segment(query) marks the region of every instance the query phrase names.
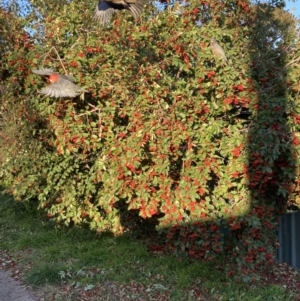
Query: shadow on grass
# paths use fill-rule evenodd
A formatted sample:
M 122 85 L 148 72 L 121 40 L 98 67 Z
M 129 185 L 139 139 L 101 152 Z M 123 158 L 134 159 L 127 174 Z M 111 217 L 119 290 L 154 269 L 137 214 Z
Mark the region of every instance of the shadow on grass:
M 197 289 L 201 291 L 202 296 L 207 296 L 208 300 L 219 300 L 218 296 L 222 295 L 225 300 L 243 297 L 243 300 L 254 300 L 253 297 L 259 295 L 265 298 L 256 300 L 293 300 L 292 295 L 277 286 L 263 287 L 258 285 L 249 293 L 249 286 L 242 284 L 234 284 L 225 281 L 223 269 L 226 264 L 223 257 L 207 262 L 198 260 L 184 259 L 177 258 L 173 255 L 158 251 L 150 253 L 145 239 L 136 239 L 128 235 L 115 237 L 108 233 L 101 236 L 87 229 L 75 228 L 54 227 L 35 209 L 35 203 L 29 203 L 26 208 L 20 203 L 15 203 L 11 198 L 1 195 L 0 200 L 0 249 L 7 250 L 11 253 L 18 266 L 27 271 L 24 278 L 27 284 L 37 286 L 54 285 L 58 287 L 63 284 L 72 287 L 92 288 L 102 283 L 118 283 L 127 287 L 137 282 L 146 289 L 164 293 L 168 292 L 169 300 L 177 301 L 186 299 L 186 295 Z M 197 300 L 196 296 L 192 297 L 186 300 Z

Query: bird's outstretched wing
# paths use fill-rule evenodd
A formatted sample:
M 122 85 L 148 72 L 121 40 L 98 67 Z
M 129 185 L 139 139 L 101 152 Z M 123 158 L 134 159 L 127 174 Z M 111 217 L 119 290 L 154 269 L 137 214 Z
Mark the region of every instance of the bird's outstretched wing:
M 49 76 L 53 74 L 57 74 L 59 73 L 54 72 L 52 69 L 48 68 L 44 69 L 39 69 L 41 70 L 36 69 L 32 69 L 32 72 L 38 75 L 45 76 Z M 74 80 L 74 78 L 70 75 L 61 75 L 59 74 L 59 75 L 60 77 L 73 82 Z
M 146 1 L 144 0 L 138 0 L 134 2 L 136 3 L 130 3 L 128 0 L 128 8 L 130 12 L 135 19 L 138 19 L 142 12 L 143 8 L 146 3 Z M 135 1 L 130 1 L 133 2 Z
M 100 23 L 102 25 L 109 23 L 115 11 L 115 9 L 108 3 L 100 0 L 97 4 L 96 7 L 93 19 Z
M 94 16 L 94 20 L 98 21 L 101 25 L 104 25 L 108 23 L 112 17 L 116 10 L 124 10 L 124 9 L 128 10 L 135 19 L 138 19 L 140 15 L 142 12 L 143 8 L 147 1 L 148 0 L 99 0 L 98 4 L 97 4 Z
M 79 95 L 83 92 L 85 91 L 81 89 L 81 88 L 69 81 L 67 81 L 63 83 L 59 82 L 55 83 L 41 89 L 40 93 L 50 97 L 55 97 L 57 98 L 62 97 L 66 97 L 73 98 Z
M 49 76 L 55 73 L 52 69 L 43 69 L 37 70 L 39 69 L 32 69 L 32 72 L 39 75 L 45 76 Z

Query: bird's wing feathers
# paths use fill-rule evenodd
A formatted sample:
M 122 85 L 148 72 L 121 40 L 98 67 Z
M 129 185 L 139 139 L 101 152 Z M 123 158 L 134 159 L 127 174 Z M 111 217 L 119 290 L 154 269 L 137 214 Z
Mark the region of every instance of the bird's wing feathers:
M 143 8 L 147 1 L 148 0 L 99 0 L 98 4 L 97 4 L 94 16 L 94 20 L 98 21 L 100 24 L 104 25 L 109 22 L 112 16 L 115 12 L 117 10 L 121 10 L 125 9 L 129 10 L 132 16 L 136 19 L 139 17 L 142 12 Z
M 94 15 L 93 19 L 97 21 L 101 24 L 104 25 L 109 22 L 111 18 L 115 11 L 113 7 L 108 3 L 107 2 L 99 1 L 97 4 Z
M 74 82 L 74 80 L 73 76 L 69 75 L 59 75 L 60 77 L 69 81 Z
M 143 5 L 145 4 L 147 0 L 98 0 L 101 1 L 114 5 L 112 4 L 119 5 L 123 5 L 121 6 L 125 7 L 130 4 L 144 3 L 143 4 Z
M 62 82 L 57 82 L 41 89 L 40 93 L 50 97 L 57 97 L 55 98 L 64 97 L 68 97 L 73 98 L 80 94 L 84 91 L 79 87 L 71 82 L 67 80 Z
M 144 5 L 144 3 L 139 2 L 135 4 L 129 4 L 129 10 L 133 17 L 136 19 L 141 15 Z
M 43 88 L 39 91 L 40 93 L 50 97 L 55 97 L 57 98 L 62 97 L 66 97 L 73 98 L 79 95 L 83 92 L 89 92 L 79 87 L 73 83 L 74 79 L 72 76 L 68 75 L 63 75 L 56 73 L 51 69 L 40 69 L 42 70 L 33 69 L 32 72 L 39 75 L 44 75 L 49 76 L 53 74 L 58 74 L 58 78 L 57 82 L 54 83 L 47 86 Z
M 41 70 L 36 69 L 32 69 L 32 72 L 36 74 L 41 75 L 49 76 L 55 73 L 52 69 L 39 69 Z
M 41 70 L 36 69 L 32 69 L 32 72 L 38 75 L 42 75 L 49 76 L 53 74 L 58 74 L 58 73 L 55 72 L 51 69 L 45 68 L 47 69 L 39 69 Z M 73 82 L 74 80 L 74 78 L 70 75 L 62 75 L 60 73 L 59 75 L 60 77 Z

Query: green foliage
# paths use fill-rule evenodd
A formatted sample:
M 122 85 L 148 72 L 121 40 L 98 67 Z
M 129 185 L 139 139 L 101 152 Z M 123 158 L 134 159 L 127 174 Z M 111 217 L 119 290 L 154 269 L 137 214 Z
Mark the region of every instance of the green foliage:
M 287 24 L 295 24 L 290 16 L 270 5 L 251 5 L 246 1 L 212 1 L 193 1 L 179 15 L 176 7 L 160 12 L 149 4 L 140 23 L 134 24 L 129 14 L 117 13 L 111 26 L 100 28 L 91 20 L 94 3 L 72 1 L 58 6 L 50 1 L 44 7 L 41 1 L 32 1 L 32 13 L 25 17 L 12 19 L 17 29 L 13 41 L 6 41 L 1 68 L 9 72 L 2 80 L 9 90 L 1 99 L 1 148 L 8 150 L 0 156 L 0 175 L 11 194 L 18 200 L 38 199 L 40 208 L 46 211 L 49 219 L 69 225 L 87 225 L 98 232 L 111 231 L 116 234 L 123 233 L 128 223 L 139 223 L 139 218 L 132 218 L 131 211 L 137 209 L 141 218 L 158 218 L 160 231 L 167 232 L 168 241 L 176 253 L 210 259 L 225 250 L 236 259 L 236 264 L 244 280 L 250 280 L 252 271 L 273 259 L 275 242 L 274 233 L 278 216 L 283 213 L 288 204 L 299 204 L 298 189 L 299 164 L 297 158 L 297 110 L 293 109 L 298 98 L 297 89 L 299 76 L 292 61 L 300 49 L 292 45 L 297 33 L 294 28 L 293 34 L 287 32 Z M 51 99 L 38 95 L 37 91 L 45 84 L 41 78 L 31 73 L 31 69 L 45 67 L 72 74 L 79 85 L 89 91 L 83 99 Z M 209 45 L 212 36 L 222 45 L 229 60 L 227 65 L 212 55 Z M 220 226 L 230 230 L 230 237 L 220 237 Z M 2 11 L 2 23 L 7 13 Z

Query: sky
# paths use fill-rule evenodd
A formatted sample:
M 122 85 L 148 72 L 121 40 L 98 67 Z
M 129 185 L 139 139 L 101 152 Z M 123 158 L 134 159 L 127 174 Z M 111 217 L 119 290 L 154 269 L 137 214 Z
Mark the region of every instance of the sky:
M 286 9 L 290 11 L 292 13 L 297 17 L 300 17 L 300 1 L 298 0 L 297 0 L 294 2 L 293 2 L 290 0 L 285 0 L 286 2 Z M 293 12 L 292 10 L 294 7 L 295 11 Z

